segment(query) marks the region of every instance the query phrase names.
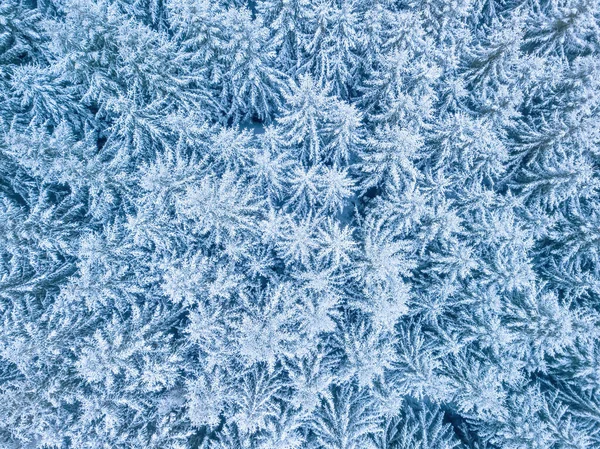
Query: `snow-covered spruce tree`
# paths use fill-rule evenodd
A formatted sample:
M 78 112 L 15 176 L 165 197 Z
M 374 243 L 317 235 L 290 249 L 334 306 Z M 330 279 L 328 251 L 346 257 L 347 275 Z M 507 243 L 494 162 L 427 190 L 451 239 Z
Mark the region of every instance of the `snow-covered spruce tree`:
M 0 448 L 14 449 L 596 449 L 600 444 L 600 6 L 594 0 L 215 0 L 0 0 Z

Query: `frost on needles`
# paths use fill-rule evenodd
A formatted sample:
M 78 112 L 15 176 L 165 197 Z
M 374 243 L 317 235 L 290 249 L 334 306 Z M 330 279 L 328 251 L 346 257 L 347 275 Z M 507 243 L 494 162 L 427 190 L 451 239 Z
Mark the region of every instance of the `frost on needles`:
M 595 0 L 80 0 L 0 0 L 0 448 L 19 449 L 596 449 L 600 444 L 600 3 Z

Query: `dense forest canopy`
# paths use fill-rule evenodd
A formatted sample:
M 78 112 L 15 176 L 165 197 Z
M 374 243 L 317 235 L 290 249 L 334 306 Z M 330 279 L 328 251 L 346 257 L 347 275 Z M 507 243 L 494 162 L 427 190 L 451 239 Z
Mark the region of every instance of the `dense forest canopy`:
M 593 449 L 600 447 L 600 5 L 597 0 L 13 0 L 0 0 L 0 448 L 13 449 Z

